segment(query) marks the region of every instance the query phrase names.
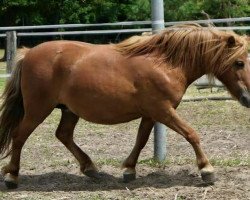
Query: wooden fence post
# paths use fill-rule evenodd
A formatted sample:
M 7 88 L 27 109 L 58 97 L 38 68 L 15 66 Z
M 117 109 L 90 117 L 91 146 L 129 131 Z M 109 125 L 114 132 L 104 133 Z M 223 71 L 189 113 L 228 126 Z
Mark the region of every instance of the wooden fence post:
M 16 31 L 8 31 L 7 33 L 6 31 L 7 43 L 7 68 L 6 70 L 9 75 L 12 71 L 13 66 L 14 62 L 14 59 L 17 47 L 17 40 Z

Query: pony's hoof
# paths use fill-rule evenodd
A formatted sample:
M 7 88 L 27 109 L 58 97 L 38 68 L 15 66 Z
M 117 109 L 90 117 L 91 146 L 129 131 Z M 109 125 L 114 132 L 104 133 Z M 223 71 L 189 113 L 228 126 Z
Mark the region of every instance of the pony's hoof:
M 10 189 L 16 189 L 18 186 L 18 177 L 14 176 L 9 173 L 7 173 L 4 178 L 4 182 L 7 188 Z
M 135 170 L 127 169 L 128 170 L 124 171 L 123 176 L 123 182 L 127 183 L 132 181 L 136 179 L 136 174 Z
M 86 170 L 86 172 L 85 170 L 83 174 L 91 178 L 100 179 L 101 177 L 98 171 L 94 170 Z
M 214 172 L 210 173 L 212 172 L 205 172 L 201 173 L 202 180 L 207 184 L 210 184 L 211 185 L 215 183 L 216 181 L 217 180 Z

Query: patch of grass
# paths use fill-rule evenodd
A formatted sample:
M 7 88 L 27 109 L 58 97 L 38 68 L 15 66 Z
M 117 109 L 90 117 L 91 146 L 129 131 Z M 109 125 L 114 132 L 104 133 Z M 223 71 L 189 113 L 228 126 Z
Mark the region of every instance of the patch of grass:
M 150 159 L 146 159 L 139 161 L 139 164 L 144 164 L 151 167 L 164 167 L 166 165 L 170 164 L 170 161 L 168 160 L 167 159 L 161 162 L 156 160 L 153 158 L 148 158 Z
M 116 167 L 120 167 L 122 163 L 123 162 L 117 159 L 100 159 L 95 162 L 99 165 L 110 165 Z
M 243 127 L 250 128 L 249 119 L 249 110 L 248 110 L 241 106 L 238 102 L 234 101 L 203 101 L 199 102 L 182 102 L 178 108 L 178 113 L 179 111 L 187 122 L 190 118 L 195 119 L 192 124 L 194 128 L 199 130 L 205 126 L 220 126 L 222 130 L 226 127 L 237 129 L 237 127 Z
M 210 163 L 214 166 L 227 167 L 225 166 L 230 167 L 247 166 L 250 166 L 250 159 L 248 158 L 242 158 L 236 157 L 234 158 L 230 158 L 224 159 L 216 158 L 210 159 Z M 196 165 L 196 161 L 195 159 L 185 158 L 181 158 L 183 159 L 169 160 L 165 162 L 168 164 L 178 165 L 191 164 Z
M 0 74 L 5 74 L 6 72 L 6 63 L 4 62 L 0 62 Z M 6 82 L 6 78 L 0 78 L 0 92 L 1 94 L 5 86 Z M 0 49 L 0 58 L 2 58 L 4 53 L 4 50 L 2 49 Z
M 6 82 L 6 78 L 1 78 L 0 81 L 0 89 L 2 90 L 5 86 Z
M 4 49 L 0 49 L 0 58 L 2 58 L 4 54 Z
M 250 166 L 250 159 L 248 158 L 244 159 L 240 158 L 232 158 L 230 159 L 211 159 L 210 161 L 212 165 L 217 166 L 222 166 L 220 167 L 226 166 L 230 167 L 243 166 Z
M 164 161 L 160 162 L 152 158 L 148 158 L 150 159 L 146 159 L 139 161 L 139 164 L 144 164 L 150 167 L 159 168 L 166 166 L 170 164 L 176 165 L 180 165 L 191 164 L 196 165 L 196 161 L 195 159 L 187 158 L 181 158 L 175 159 L 169 160 L 171 159 L 167 159 Z M 234 158 L 230 158 L 224 159 L 216 158 L 210 159 L 211 164 L 215 166 L 222 166 L 220 167 L 226 166 L 230 167 L 245 166 L 250 166 L 250 159 L 249 157 L 243 158 L 239 156 L 235 156 Z
M 66 167 L 72 164 L 74 162 L 68 159 L 62 159 L 60 160 L 53 160 L 49 166 L 50 167 L 55 168 L 59 166 L 65 166 Z
M 7 198 L 7 194 L 4 192 L 0 191 L 0 199 L 5 199 L 6 196 Z
M 1 96 L 4 90 L 6 83 L 6 79 L 4 78 L 0 78 L 0 96 Z
M 0 93 L 2 93 L 4 89 L 6 82 L 7 79 L 5 78 L 0 78 Z M 6 74 L 6 63 L 4 62 L 0 62 L 0 74 Z M 3 57 L 4 51 L 3 49 L 0 49 L 0 59 Z
M 182 196 L 177 196 L 176 200 L 183 200 L 187 198 Z
M 4 62 L 0 62 L 0 71 L 1 75 L 2 73 L 6 73 L 5 72 L 6 63 Z M 0 60 L 2 58 L 4 54 L 4 50 L 2 49 L 0 49 Z
M 195 97 L 202 96 L 206 97 L 213 96 L 229 96 L 228 93 L 225 89 L 221 88 L 214 88 L 210 89 L 212 88 L 202 89 L 198 90 L 196 86 L 194 85 L 190 85 L 187 90 L 184 96 L 184 98 Z
M 89 200 L 103 200 L 105 198 L 103 198 L 98 194 L 96 195 L 92 195 L 94 196 L 89 197 Z
M 171 164 L 176 165 L 192 164 L 195 165 L 196 163 L 196 159 L 186 158 L 172 159 L 174 160 L 167 159 L 161 162 L 158 161 L 153 158 L 147 158 L 149 159 L 144 159 L 139 161 L 138 164 L 143 164 L 150 167 L 157 168 L 161 168 L 163 167 Z M 215 166 L 222 166 L 220 167 L 226 166 L 230 167 L 245 166 L 250 166 L 250 158 L 244 158 L 234 157 L 236 158 L 232 158 L 224 159 L 216 158 L 210 159 L 211 164 Z M 99 159 L 101 160 L 97 160 L 97 164 L 100 165 L 110 165 L 116 167 L 120 167 L 122 162 L 121 160 L 115 159 Z

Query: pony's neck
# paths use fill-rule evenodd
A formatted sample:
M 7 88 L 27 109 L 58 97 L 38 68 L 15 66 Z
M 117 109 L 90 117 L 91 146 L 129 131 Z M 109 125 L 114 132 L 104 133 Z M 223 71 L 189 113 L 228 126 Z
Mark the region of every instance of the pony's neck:
M 200 67 L 194 68 L 190 68 L 185 67 L 181 68 L 184 78 L 185 76 L 185 82 L 187 88 L 190 85 L 196 80 L 206 74 L 205 68 Z

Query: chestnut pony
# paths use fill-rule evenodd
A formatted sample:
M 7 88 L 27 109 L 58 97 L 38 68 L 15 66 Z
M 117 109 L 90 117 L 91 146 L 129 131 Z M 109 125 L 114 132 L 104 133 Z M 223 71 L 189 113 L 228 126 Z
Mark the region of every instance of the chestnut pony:
M 250 65 L 247 59 L 247 42 L 245 38 L 234 33 L 220 31 L 213 27 L 202 27 L 197 24 L 187 24 L 168 28 L 158 34 L 150 36 L 136 36 L 117 44 L 97 45 L 73 41 L 59 41 L 47 42 L 30 49 L 22 49 L 17 56 L 16 66 L 3 94 L 3 103 L 1 108 L 0 129 L 0 153 L 6 156 L 11 155 L 9 164 L 1 168 L 7 188 L 17 188 L 20 163 L 20 156 L 23 145 L 33 131 L 56 107 L 61 108 L 62 114 L 60 123 L 56 131 L 56 136 L 79 161 L 82 173 L 91 177 L 98 177 L 98 172 L 90 157 L 79 148 L 73 140 L 73 132 L 79 117 L 91 122 L 103 124 L 117 124 L 140 118 L 141 121 L 136 141 L 132 151 L 123 164 L 126 175 L 135 175 L 135 168 L 140 152 L 145 145 L 155 122 L 159 121 L 183 136 L 192 146 L 196 155 L 198 167 L 204 181 L 214 182 L 214 170 L 202 148 L 197 133 L 176 113 L 176 109 L 189 85 L 198 78 L 205 74 L 210 74 L 223 82 L 232 95 L 245 107 L 250 107 Z

